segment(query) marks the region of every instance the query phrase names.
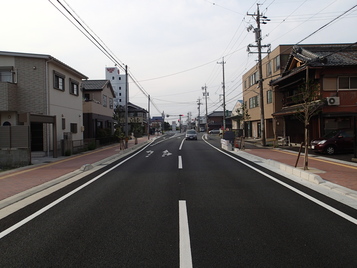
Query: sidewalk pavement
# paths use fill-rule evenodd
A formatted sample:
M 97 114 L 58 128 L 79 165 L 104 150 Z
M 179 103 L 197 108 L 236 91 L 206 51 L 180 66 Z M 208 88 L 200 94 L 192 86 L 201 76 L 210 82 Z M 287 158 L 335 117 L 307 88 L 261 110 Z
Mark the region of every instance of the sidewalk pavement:
M 150 141 L 147 136 L 138 139 L 136 145 L 134 139 L 128 141 L 128 149 L 120 150 L 119 144 L 102 147 L 98 149 L 66 157 L 62 156 L 57 158 L 49 157 L 40 157 L 32 159 L 32 165 L 27 166 L 11 170 L 0 172 L 0 210 L 5 207 L 10 205 L 39 192 L 55 186 L 78 175 L 85 174 L 85 172 L 95 167 L 100 168 L 99 166 L 118 159 L 145 145 L 152 140 L 156 136 L 151 136 Z M 0 217 L 1 219 L 1 210 Z
M 67 157 L 51 158 L 46 157 L 33 159 L 33 165 L 8 171 L 0 172 L 0 209 L 4 208 L 47 189 L 58 187 L 62 183 L 78 177 L 87 175 L 87 171 L 91 169 L 98 169 L 102 166 L 120 158 L 142 147 L 156 137 L 152 135 L 150 140 L 146 137 L 138 138 L 138 144 L 134 144 L 134 140 L 129 140 L 128 149 L 120 150 L 119 145 L 117 144 L 75 155 Z M 266 148 L 261 148 L 254 146 L 250 146 L 245 150 L 239 150 L 235 149 L 235 153 L 256 163 L 261 164 L 279 169 L 284 172 L 297 176 L 314 184 L 322 186 L 330 191 L 334 191 L 353 199 L 353 201 L 357 201 L 357 164 L 341 161 L 332 161 L 331 159 L 320 156 L 310 155 L 309 166 L 309 171 L 302 171 L 303 159 L 303 155 L 301 155 L 297 168 L 294 168 L 297 157 L 297 152 L 282 149 Z

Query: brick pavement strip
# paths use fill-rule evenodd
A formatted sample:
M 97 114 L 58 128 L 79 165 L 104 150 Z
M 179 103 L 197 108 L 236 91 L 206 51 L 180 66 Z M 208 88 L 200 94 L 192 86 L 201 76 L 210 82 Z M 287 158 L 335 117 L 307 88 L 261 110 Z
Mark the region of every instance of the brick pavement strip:
M 321 156 L 309 155 L 309 168 L 308 172 L 316 174 L 322 178 L 322 179 L 333 183 L 350 189 L 357 192 L 357 164 L 353 163 L 347 163 L 340 161 L 336 162 Z M 297 158 L 297 153 L 292 151 L 288 151 L 279 149 L 247 149 L 246 152 L 253 155 L 260 157 L 264 159 L 268 159 L 276 161 L 280 163 L 284 163 L 294 169 Z M 304 158 L 303 153 L 300 157 L 297 168 L 302 170 Z
M 118 144 L 110 146 L 68 157 L 54 158 L 47 158 L 46 162 L 0 173 L 0 201 L 22 193 L 32 188 L 34 192 L 39 191 L 43 188 L 50 187 L 51 184 L 56 184 L 55 179 L 63 177 L 63 180 L 67 179 L 76 175 L 79 173 L 85 172 L 89 169 L 82 166 L 93 165 L 98 162 L 102 162 L 109 158 L 116 158 L 121 157 L 140 146 L 144 146 L 149 141 L 147 137 L 138 139 L 138 144 L 135 144 L 134 140 L 129 141 L 127 149 L 121 151 Z M 54 162 L 47 163 L 52 160 Z

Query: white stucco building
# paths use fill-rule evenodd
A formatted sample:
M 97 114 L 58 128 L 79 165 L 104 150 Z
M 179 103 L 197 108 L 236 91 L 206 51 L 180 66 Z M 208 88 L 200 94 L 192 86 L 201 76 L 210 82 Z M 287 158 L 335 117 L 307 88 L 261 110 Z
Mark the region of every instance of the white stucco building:
M 119 106 L 117 105 L 125 106 L 129 99 L 129 94 L 127 90 L 126 89 L 126 75 L 124 74 L 120 74 L 120 72 L 119 68 L 115 67 L 106 67 L 105 71 L 106 79 L 110 81 L 112 86 L 115 93 L 114 103 L 114 107 Z

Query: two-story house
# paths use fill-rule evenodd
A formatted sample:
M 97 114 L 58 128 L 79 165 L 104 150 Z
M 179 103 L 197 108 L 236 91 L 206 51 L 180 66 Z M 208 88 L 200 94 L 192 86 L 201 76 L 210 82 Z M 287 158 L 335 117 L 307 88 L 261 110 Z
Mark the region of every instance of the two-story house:
M 312 116 L 309 126 L 310 136 L 310 140 L 321 136 L 332 130 L 343 128 L 353 129 L 357 115 L 357 48 L 356 44 L 320 44 L 318 45 L 302 45 L 294 46 L 281 77 L 273 80 L 271 82 L 277 100 L 281 106 L 277 108 L 273 115 L 276 120 L 278 129 L 290 138 L 291 143 L 299 143 L 304 141 L 304 124 L 295 116 L 299 111 L 299 107 L 300 103 L 297 103 L 295 96 L 299 93 L 299 87 L 305 86 L 307 80 L 317 85 L 319 92 L 319 100 L 325 103 L 321 106 L 318 114 Z
M 223 125 L 224 112 L 222 111 L 215 111 L 207 115 L 208 125 L 208 129 L 210 130 L 223 129 L 224 123 Z M 231 111 L 228 111 L 227 109 L 225 116 L 225 123 L 226 129 L 232 129 L 232 121 L 230 117 L 229 116 L 231 115 Z
M 110 80 L 87 80 L 82 82 L 82 88 L 85 102 L 83 104 L 83 113 L 84 135 L 84 139 L 93 139 L 100 138 L 100 131 L 106 130 L 112 135 L 114 131 L 114 121 L 113 117 L 114 113 L 114 102 L 115 94 L 112 87 Z
M 0 147 L 3 148 L 13 148 L 15 140 L 30 141 L 28 144 L 23 144 L 19 147 L 27 147 L 34 151 L 40 151 L 48 153 L 52 152 L 55 158 L 61 146 L 60 140 L 67 138 L 74 140 L 83 140 L 83 123 L 81 83 L 83 79 L 88 78 L 83 74 L 50 55 L 10 52 L 2 52 L 0 54 L 0 126 L 5 127 L 12 127 L 21 125 L 28 126 L 29 135 L 24 131 L 18 131 L 15 138 L 9 128 L 3 128 Z

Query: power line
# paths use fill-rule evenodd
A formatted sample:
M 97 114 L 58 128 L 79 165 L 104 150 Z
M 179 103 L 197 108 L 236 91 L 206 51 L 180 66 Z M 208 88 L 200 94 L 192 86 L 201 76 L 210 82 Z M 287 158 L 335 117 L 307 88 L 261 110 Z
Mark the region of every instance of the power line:
M 329 25 L 335 21 L 349 12 L 353 9 L 357 7 L 357 5 L 354 6 L 343 13 L 335 18 L 331 21 L 322 26 L 318 29 L 303 39 L 296 44 L 298 44 L 310 37 L 316 33 Z
M 105 55 L 116 65 L 125 71 L 127 71 L 125 64 L 120 61 L 105 44 L 88 26 L 78 15 L 68 4 L 64 1 L 68 7 L 68 9 L 60 0 L 56 0 L 64 10 L 68 13 L 70 17 L 69 17 L 53 3 L 49 0 L 48 1 L 65 17 L 88 39 Z M 143 94 L 147 97 L 149 97 L 149 95 L 143 87 L 139 83 L 135 78 L 133 74 L 128 72 L 128 75 Z M 155 103 L 151 102 L 151 103 L 159 113 L 161 113 Z

